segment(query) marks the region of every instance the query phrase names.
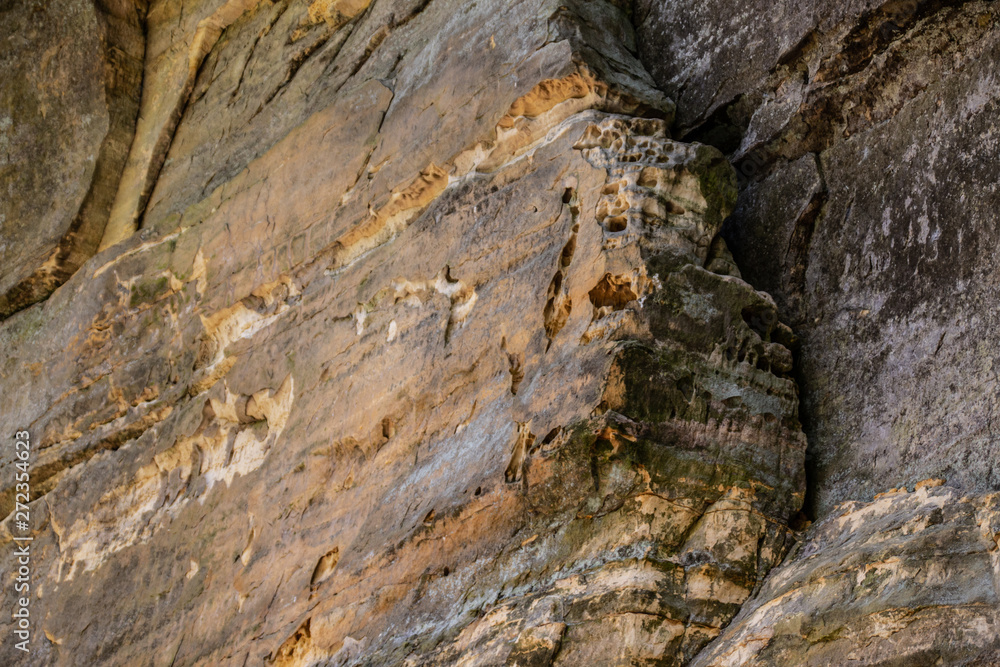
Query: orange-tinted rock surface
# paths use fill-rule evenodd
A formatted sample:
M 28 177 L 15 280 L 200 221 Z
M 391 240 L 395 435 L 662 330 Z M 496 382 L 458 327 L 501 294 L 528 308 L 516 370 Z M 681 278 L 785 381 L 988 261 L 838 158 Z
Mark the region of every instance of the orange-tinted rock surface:
M 717 634 L 788 546 L 787 521 L 803 502 L 803 450 L 788 340 L 770 299 L 736 278 L 705 269 L 729 264 L 716 236 L 735 199 L 735 175 L 718 150 L 669 140 L 673 108 L 632 54 L 634 36 L 625 14 L 609 3 L 527 3 L 527 21 L 513 21 L 493 4 L 234 3 L 186 7 L 154 2 L 148 11 L 142 111 L 100 252 L 48 300 L 3 321 L 5 426 L 30 429 L 37 444 L 32 470 L 36 577 L 37 659 L 53 664 L 498 664 L 681 664 Z M 13 508 L 13 487 L 4 485 L 4 513 Z

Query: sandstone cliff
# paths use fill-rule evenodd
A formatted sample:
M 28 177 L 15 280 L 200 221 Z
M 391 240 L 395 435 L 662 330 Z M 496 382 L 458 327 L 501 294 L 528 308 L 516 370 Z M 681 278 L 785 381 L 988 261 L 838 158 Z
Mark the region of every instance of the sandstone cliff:
M 1000 664 L 995 460 L 998 112 L 998 11 L 992 2 L 854 2 L 732 6 L 682 0 L 477 0 L 15 0 L 1 4 L 0 251 L 0 431 L 30 433 L 30 527 L 16 525 L 16 450 L 0 450 L 0 558 L 12 596 L 17 538 L 31 536 L 31 653 L 14 647 L 15 622 L 0 616 L 0 663 L 16 665 L 654 665 Z

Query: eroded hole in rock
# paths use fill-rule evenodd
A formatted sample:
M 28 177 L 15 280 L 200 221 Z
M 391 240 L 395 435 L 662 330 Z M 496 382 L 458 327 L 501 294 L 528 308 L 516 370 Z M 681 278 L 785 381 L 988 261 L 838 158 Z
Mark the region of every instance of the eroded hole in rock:
M 653 188 L 659 186 L 660 180 L 661 170 L 655 167 L 644 167 L 639 173 L 637 180 L 637 185 L 641 187 Z
M 725 154 L 730 155 L 739 149 L 750 121 L 749 113 L 744 109 L 745 103 L 741 104 L 741 96 L 729 103 L 721 105 L 712 115 L 696 127 L 682 135 L 681 139 L 686 142 L 698 142 L 716 147 Z
M 628 226 L 628 220 L 626 216 L 622 215 L 610 217 L 605 219 L 604 223 L 607 231 L 613 233 L 621 232 L 626 230 Z
M 734 409 L 738 408 L 743 405 L 743 401 L 741 397 L 737 396 L 725 398 L 722 402 L 727 408 Z
M 572 235 L 560 254 L 560 269 L 567 269 L 571 264 L 576 248 L 576 233 L 578 230 L 577 226 L 574 226 Z
M 687 212 L 685 208 L 677 203 L 669 199 L 661 200 L 666 214 L 673 215 L 685 215 Z
M 396 430 L 395 421 L 389 417 L 384 417 L 381 422 L 382 434 L 383 439 L 387 441 L 395 436 Z
M 553 277 L 548 289 L 546 305 L 543 310 L 543 317 L 545 332 L 548 339 L 547 350 L 551 347 L 552 341 L 565 326 L 572 312 L 572 300 L 568 293 L 565 276 L 571 265 L 576 250 L 579 227 L 579 204 L 574 187 L 564 190 L 563 203 L 568 205 L 573 222 L 570 236 L 560 253 L 558 261 L 558 268 Z M 569 197 L 567 202 L 567 193 Z
M 638 299 L 639 295 L 634 291 L 631 279 L 626 276 L 616 276 L 607 272 L 602 279 L 589 293 L 590 300 L 596 309 L 609 308 L 616 311 L 625 308 L 629 303 Z
M 541 444 L 546 445 L 550 444 L 561 434 L 563 430 L 561 426 L 557 426 L 549 431 L 543 439 Z
M 778 323 L 778 317 L 774 308 L 767 305 L 749 306 L 742 309 L 741 314 L 743 319 L 746 323 L 762 340 L 766 342 L 770 341 L 771 333 Z
M 311 618 L 307 618 L 292 635 L 287 638 L 281 645 L 270 660 L 271 667 L 297 667 L 304 664 L 312 648 L 311 628 Z
M 522 367 L 523 361 L 523 355 L 516 355 L 508 352 L 509 371 L 511 378 L 510 390 L 512 395 L 516 395 L 519 387 L 524 378 L 524 371 Z
M 335 547 L 319 559 L 311 577 L 310 586 L 315 588 L 331 576 L 340 558 L 339 547 Z
M 606 425 L 597 435 L 590 447 L 590 464 L 593 487 L 595 492 L 600 492 L 601 486 L 601 464 L 618 453 L 622 440 L 635 440 L 631 437 L 620 433 Z
M 510 390 L 512 395 L 516 395 L 519 387 L 524 378 L 524 371 L 523 369 L 524 357 L 523 353 L 515 353 L 508 350 L 506 337 L 502 337 L 500 347 L 506 356 L 508 364 L 508 369 L 511 379 Z
M 676 386 L 684 399 L 689 403 L 693 400 L 695 392 L 695 388 L 692 376 L 684 376 L 677 381 Z
M 507 484 L 516 483 L 522 479 L 523 469 L 526 460 L 530 449 L 534 442 L 536 436 L 530 432 L 530 423 L 517 423 L 517 435 L 509 463 L 504 474 L 505 480 Z
M 603 188 L 604 196 L 599 200 L 595 214 L 598 222 L 603 226 L 606 232 L 612 233 L 624 231 L 628 226 L 628 219 L 627 214 L 631 206 L 630 193 L 624 189 L 628 186 L 626 182 L 615 181 L 608 184 Z

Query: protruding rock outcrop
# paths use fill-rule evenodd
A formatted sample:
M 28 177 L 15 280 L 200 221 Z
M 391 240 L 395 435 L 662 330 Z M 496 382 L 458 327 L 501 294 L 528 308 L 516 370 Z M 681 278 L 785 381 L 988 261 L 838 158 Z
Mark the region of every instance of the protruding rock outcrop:
M 809 510 L 823 515 L 844 499 L 869 499 L 878 492 L 932 477 L 945 477 L 971 492 L 1000 489 L 995 462 L 1000 454 L 995 356 L 987 350 L 1000 324 L 998 245 L 1000 96 L 994 66 L 1000 59 L 1000 12 L 995 2 L 920 0 L 744 3 L 737 11 L 728 1 L 637 0 L 634 12 L 642 58 L 659 84 L 678 101 L 678 135 L 720 147 L 733 161 L 744 188 L 724 234 L 745 278 L 775 297 L 782 320 L 794 328 L 801 342 L 800 378 L 814 480 Z
M 770 299 L 740 280 L 705 269 L 736 194 L 733 170 L 716 149 L 671 141 L 672 107 L 632 55 L 635 40 L 625 14 L 606 3 L 560 3 L 531 2 L 532 21 L 514 21 L 483 3 L 232 3 L 173 14 L 165 3 L 149 7 L 143 113 L 114 214 L 128 222 L 60 291 L 3 322 L 5 425 L 26 425 L 40 444 L 34 466 L 39 639 L 35 655 L 52 664 L 135 664 L 156 649 L 176 664 L 452 663 L 458 661 L 682 663 L 717 634 L 788 547 L 788 520 L 802 503 L 804 450 L 786 335 Z M 93 608 L 102 608 L 106 622 L 90 623 Z
M 145 0 L 70 0 L 61 3 L 13 2 L 0 7 L 0 68 L 4 80 L 0 90 L 0 295 L 0 320 L 47 297 L 97 251 L 132 140 L 138 114 L 143 76 Z
M 0 433 L 31 432 L 32 642 L 30 656 L 0 642 L 3 665 L 673 665 L 893 659 L 987 660 L 995 646 L 995 500 L 932 485 L 841 509 L 803 535 L 807 467 L 796 377 L 805 378 L 815 448 L 833 444 L 819 469 L 820 508 L 840 494 L 865 494 L 887 478 L 968 463 L 970 480 L 984 471 L 992 403 L 971 427 L 932 441 L 910 421 L 928 394 L 887 387 L 896 378 L 941 367 L 954 339 L 920 326 L 933 302 L 898 290 L 910 280 L 980 304 L 994 277 L 984 241 L 942 215 L 970 210 L 983 226 L 983 208 L 877 192 L 872 174 L 896 184 L 892 162 L 911 164 L 920 112 L 941 113 L 942 162 L 924 173 L 941 183 L 944 167 L 990 153 L 994 86 L 963 52 L 987 54 L 993 47 L 993 5 L 927 3 L 896 32 L 791 29 L 761 47 L 761 30 L 741 31 L 676 77 L 669 70 L 703 45 L 679 29 L 668 46 L 651 29 L 711 18 L 712 5 L 587 0 L 187 0 L 151 0 L 148 7 L 106 2 L 0 11 L 19 28 L 0 45 L 3 62 L 33 83 L 0 92 L 0 142 L 3 184 L 19 197 L 4 201 L 0 275 Z M 932 389 L 970 368 L 969 409 L 983 404 L 993 382 L 984 310 L 963 325 L 979 356 L 926 379 Z M 890 114 L 874 102 L 866 119 L 834 117 L 877 73 L 899 70 L 911 87 L 877 89 L 900 103 Z M 0 514 L 15 508 L 14 453 L 0 448 Z M 13 573 L 15 523 L 0 526 L 0 570 Z M 772 69 L 752 58 L 728 71 L 742 39 L 777 60 Z M 902 235 L 896 215 L 927 204 L 928 223 Z M 742 168 L 765 153 L 775 150 L 744 188 L 723 150 Z M 945 268 L 925 280 L 929 257 L 908 249 L 937 242 Z M 905 44 L 922 58 L 941 53 L 940 69 L 908 69 Z M 722 147 L 677 139 L 674 104 L 657 84 L 681 98 L 679 131 Z M 953 44 L 944 33 L 972 17 L 977 27 Z M 862 354 L 830 342 L 842 324 Z M 974 249 L 976 283 L 954 249 Z M 845 10 L 830 25 L 850 25 L 867 10 Z M 726 113 L 743 143 L 725 146 Z M 920 72 L 949 72 L 917 91 Z M 896 440 L 849 438 L 883 428 Z M 758 93 L 725 102 L 748 81 Z M 873 450 L 880 462 L 869 475 L 861 466 Z M 888 446 L 921 441 L 928 452 Z M 989 169 L 961 178 L 982 185 Z M 859 410 L 870 387 L 883 393 Z M 769 16 L 740 17 L 751 29 Z

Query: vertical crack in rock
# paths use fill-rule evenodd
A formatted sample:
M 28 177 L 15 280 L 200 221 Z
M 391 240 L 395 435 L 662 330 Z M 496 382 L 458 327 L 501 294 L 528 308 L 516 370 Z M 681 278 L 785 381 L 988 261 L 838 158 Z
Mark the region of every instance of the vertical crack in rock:
M 517 423 L 517 434 L 510 461 L 504 474 L 505 481 L 509 484 L 517 482 L 521 480 L 525 461 L 532 446 L 535 440 L 535 435 L 530 432 L 530 423 Z
M 252 10 L 266 0 L 227 0 L 215 12 L 198 22 L 190 41 L 185 59 L 177 55 L 148 74 L 147 99 L 144 108 L 145 114 L 140 116 L 132 145 L 100 244 L 101 251 L 128 237 L 140 227 L 143 213 L 170 148 L 178 125 L 185 111 L 202 65 L 225 29 L 247 12 Z
M 685 3 L 667 14 L 651 2 L 641 2 L 640 51 L 658 82 L 680 98 L 682 137 L 714 143 L 730 155 L 741 177 L 742 193 L 724 234 L 744 278 L 774 296 L 783 319 L 794 326 L 801 345 L 799 376 L 817 480 L 813 511 L 821 515 L 843 500 L 866 499 L 887 488 L 939 475 L 977 493 L 997 488 L 993 431 L 979 415 L 992 414 L 995 373 L 974 360 L 976 342 L 997 326 L 991 310 L 975 304 L 994 302 L 987 289 L 996 281 L 992 218 L 998 199 L 992 156 L 998 90 L 992 74 L 978 64 L 994 60 L 998 49 L 998 9 L 990 2 L 915 0 L 812 10 L 783 3 L 772 13 L 731 16 L 718 4 Z M 941 358 L 937 342 L 967 340 Z M 725 43 L 709 43 L 701 35 L 730 34 Z M 761 43 L 754 34 L 766 28 L 774 38 Z M 850 367 L 843 366 L 844 355 L 866 360 Z
M 839 664 L 850 661 L 993 665 L 1000 652 L 996 643 L 996 567 L 992 526 L 978 534 L 972 525 L 991 513 L 996 488 L 995 363 L 984 364 L 983 343 L 996 329 L 995 211 L 999 203 L 995 163 L 998 87 L 990 65 L 1000 54 L 1000 17 L 995 3 L 924 0 L 828 4 L 749 4 L 738 13 L 722 2 L 680 2 L 670 5 L 640 0 L 635 10 L 640 55 L 659 84 L 678 100 L 678 136 L 716 145 L 734 160 L 741 186 L 739 202 L 722 235 L 747 281 L 774 296 L 781 319 L 796 327 L 796 369 L 809 448 L 807 514 L 818 519 L 783 566 L 774 571 L 722 637 L 694 660 L 695 665 Z
M 997 655 L 997 498 L 958 490 L 996 486 L 995 268 L 997 6 L 981 0 L 829 5 L 692 2 L 533 0 L 507 5 L 439 0 L 155 0 L 145 5 L 73 0 L 24 12 L 7 2 L 0 59 L 13 83 L 0 90 L 0 181 L 12 196 L 0 202 L 0 432 L 32 432 L 32 663 L 137 665 L 163 654 L 175 665 L 760 665 L 859 661 L 986 662 Z M 807 411 L 817 523 L 799 535 L 807 480 L 797 378 Z M 14 455 L 0 450 L 0 510 L 14 510 Z M 24 664 L 10 642 L 0 644 L 0 664 Z M 13 549 L 0 549 L 0 570 L 15 572 Z M 10 519 L 0 529 L 0 545 L 14 542 Z
M 549 342 L 546 346 L 551 346 L 553 340 L 565 325 L 572 311 L 572 299 L 569 295 L 565 282 L 567 273 L 571 265 L 576 249 L 579 230 L 580 204 L 577 198 L 575 188 L 567 187 L 563 196 L 563 201 L 567 206 L 571 216 L 572 225 L 570 237 L 559 255 L 558 266 L 550 285 L 544 312 L 545 332 Z
M 789 377 L 791 353 L 776 340 L 785 337 L 772 301 L 740 281 L 700 269 L 735 192 L 732 173 L 713 149 L 690 147 L 666 140 L 663 123 L 607 115 L 584 123 L 574 148 L 606 168 L 605 181 L 645 172 L 643 193 L 630 208 L 635 236 L 627 243 L 609 245 L 598 237 L 596 250 L 610 266 L 638 261 L 646 274 L 656 267 L 656 281 L 648 277 L 641 287 L 608 271 L 589 292 L 595 309 L 629 313 L 632 318 L 591 337 L 591 345 L 610 344 L 615 357 L 597 411 L 563 431 L 554 427 L 536 449 L 529 422 L 520 421 L 502 480 L 520 483 L 519 501 L 531 510 L 515 530 L 521 546 L 502 553 L 474 575 L 462 603 L 479 609 L 475 619 L 428 654 L 410 651 L 406 664 L 451 664 L 458 660 L 515 659 L 528 654 L 555 661 L 541 664 L 684 663 L 721 630 L 788 547 L 788 519 L 802 505 L 804 440 L 798 427 L 796 387 Z M 607 187 L 599 183 L 588 199 L 600 211 Z M 566 354 L 566 342 L 555 347 L 548 336 L 543 350 Z M 670 218 L 665 211 L 683 208 L 687 218 Z M 642 205 L 652 198 L 671 203 L 657 208 Z M 598 223 L 581 209 L 579 225 Z M 383 649 L 367 658 L 392 661 Z M 489 592 L 505 580 L 499 601 Z M 432 526 L 435 532 L 447 530 L 439 517 Z

